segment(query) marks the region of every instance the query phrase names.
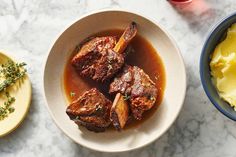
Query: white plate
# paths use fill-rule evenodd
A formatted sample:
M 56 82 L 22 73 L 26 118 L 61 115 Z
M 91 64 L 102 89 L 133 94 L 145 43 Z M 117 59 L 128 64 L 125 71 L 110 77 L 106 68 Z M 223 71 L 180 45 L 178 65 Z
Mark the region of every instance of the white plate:
M 119 10 L 106 10 L 90 14 L 83 17 L 73 24 L 62 33 L 56 41 L 50 51 L 45 65 L 44 78 L 44 90 L 49 110 L 55 122 L 63 132 L 76 142 L 84 146 L 98 151 L 109 152 L 119 152 L 133 150 L 144 146 L 152 142 L 157 139 L 168 130 L 177 117 L 181 109 L 185 97 L 186 85 L 186 74 L 184 64 L 180 52 L 175 43 L 169 35 L 155 22 L 146 17 L 137 14 Z M 62 85 L 63 73 L 64 67 L 72 51 L 78 43 L 90 35 L 104 30 L 118 28 L 123 29 L 132 21 L 138 22 L 138 32 L 149 41 L 158 52 L 164 64 L 166 75 L 166 87 L 162 103 L 156 113 L 150 118 L 137 128 L 131 129 L 121 132 L 113 132 L 95 133 L 85 130 L 87 129 L 79 130 L 78 127 L 68 117 L 65 112 L 67 100 L 64 95 L 64 90 Z

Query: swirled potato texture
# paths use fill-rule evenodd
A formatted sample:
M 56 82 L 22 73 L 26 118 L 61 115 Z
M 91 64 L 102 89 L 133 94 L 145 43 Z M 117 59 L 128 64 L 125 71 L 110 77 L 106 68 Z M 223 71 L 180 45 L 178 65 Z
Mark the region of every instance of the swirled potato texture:
M 212 80 L 217 89 L 219 96 L 226 101 L 236 110 L 236 23 L 235 23 L 228 29 L 226 38 L 221 42 L 217 45 L 212 55 L 210 66 L 211 70 Z

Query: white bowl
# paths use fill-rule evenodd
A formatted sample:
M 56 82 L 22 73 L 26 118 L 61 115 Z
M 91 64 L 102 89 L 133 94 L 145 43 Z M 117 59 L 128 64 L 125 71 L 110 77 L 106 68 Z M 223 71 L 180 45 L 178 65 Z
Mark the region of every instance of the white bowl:
M 118 10 L 107 10 L 97 12 L 84 16 L 74 23 L 61 34 L 54 44 L 50 51 L 45 65 L 44 78 L 44 90 L 49 110 L 54 120 L 60 129 L 68 136 L 76 142 L 88 148 L 99 151 L 108 152 L 121 152 L 136 149 L 144 146 L 154 141 L 164 134 L 176 119 L 182 107 L 185 96 L 186 86 L 186 76 L 185 67 L 180 52 L 172 38 L 155 22 L 146 17 L 134 13 Z M 146 121 L 136 128 L 127 130 L 120 132 L 111 131 L 102 133 L 95 133 L 85 130 L 87 129 L 80 130 L 68 117 L 65 112 L 67 102 L 62 84 L 64 67 L 72 51 L 78 43 L 90 35 L 99 32 L 103 30 L 117 28 L 123 29 L 131 21 L 138 23 L 138 32 L 150 42 L 159 54 L 164 64 L 166 75 L 166 87 L 162 103 L 156 113 Z

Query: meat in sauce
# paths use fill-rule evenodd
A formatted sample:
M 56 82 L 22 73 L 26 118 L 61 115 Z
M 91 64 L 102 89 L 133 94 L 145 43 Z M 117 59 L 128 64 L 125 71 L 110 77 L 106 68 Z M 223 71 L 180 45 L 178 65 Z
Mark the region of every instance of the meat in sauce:
M 93 89 L 87 91 L 82 95 L 75 101 L 70 104 L 67 108 L 66 112 L 70 119 L 74 121 L 77 125 L 80 125 L 85 127 L 89 130 L 96 132 L 100 132 L 105 131 L 105 130 L 110 124 L 110 111 L 112 104 L 112 102 L 108 99 L 101 93 L 95 88 L 91 88 Z
M 112 94 L 117 93 L 119 93 L 123 94 L 130 103 L 129 105 L 131 109 L 133 117 L 138 120 L 142 120 L 142 114 L 146 111 L 152 108 L 157 98 L 157 94 L 158 92 L 154 82 L 150 79 L 150 78 L 143 70 L 136 66 L 128 66 L 127 64 L 110 85 L 110 90 L 108 91 Z
M 161 102 L 165 84 L 165 78 L 164 69 L 161 60 L 154 49 L 145 39 L 138 35 L 129 43 L 129 46 L 133 52 L 126 56 L 126 51 L 122 48 L 115 48 L 117 44 L 115 46 L 115 36 L 123 35 L 121 30 L 109 30 L 107 31 L 101 32 L 95 35 L 97 37 L 86 43 L 87 44 L 93 40 L 94 43 L 100 42 L 102 49 L 111 50 L 117 54 L 123 54 L 124 62 L 131 66 L 127 66 L 119 72 L 119 76 L 115 73 L 111 74 L 116 77 L 113 82 L 107 81 L 103 83 L 96 82 L 102 80 L 101 78 L 96 81 L 93 81 L 84 77 L 79 76 L 77 67 L 69 62 L 65 68 L 64 83 L 65 90 L 70 102 L 74 102 L 67 108 L 72 108 L 71 105 L 77 106 L 75 102 L 80 102 L 80 99 L 86 94 L 82 94 L 92 88 L 96 87 L 95 91 L 101 92 L 106 96 L 102 97 L 110 100 L 109 110 L 109 120 L 107 120 L 107 113 L 106 118 L 97 116 L 97 120 L 95 116 L 91 121 L 90 116 L 76 116 L 78 120 L 71 114 L 73 112 L 67 112 L 72 120 L 74 120 L 77 124 L 82 125 L 93 131 L 104 131 L 109 125 L 112 122 L 115 128 L 120 129 L 138 125 L 150 117 L 155 111 Z M 128 71 L 131 75 L 131 83 L 125 86 L 125 90 L 116 88 L 116 90 L 110 88 L 110 93 L 121 93 L 117 99 L 114 99 L 114 95 L 113 96 L 109 94 L 109 85 L 111 88 L 114 84 L 115 80 L 119 80 L 120 77 Z M 94 108 L 97 98 L 96 94 L 94 94 L 93 98 L 87 97 L 87 99 L 92 99 L 90 107 Z M 142 82 L 146 82 L 151 88 L 146 90 L 142 84 Z M 129 117 L 131 113 L 136 119 L 141 119 L 143 120 L 136 121 Z M 121 53 L 118 53 L 113 49 L 117 49 L 125 52 Z M 75 96 L 71 97 L 71 92 L 75 93 Z M 123 83 L 124 84 L 130 81 L 124 80 Z M 90 78 L 96 75 L 88 75 Z M 88 63 L 88 67 L 90 67 L 91 62 Z M 105 80 L 112 77 L 113 76 L 109 76 Z M 79 50 L 81 51 L 86 44 Z M 126 43 L 125 46 L 127 48 L 128 43 Z M 103 77 L 108 75 L 104 73 Z M 113 106 L 111 102 L 113 99 Z M 108 36 L 110 39 L 107 41 Z M 130 89 L 129 95 L 127 94 Z M 83 62 L 86 62 L 86 58 Z M 78 109 L 74 108 L 74 111 Z M 96 122 L 101 122 L 100 124 Z
M 109 79 L 114 76 L 115 73 L 123 66 L 124 62 L 124 53 L 127 46 L 136 34 L 137 30 L 136 25 L 136 23 L 132 22 L 126 29 L 123 34 L 120 38 L 118 42 L 116 44 L 116 39 L 114 36 L 98 37 L 95 38 L 91 40 L 84 44 L 77 54 L 73 58 L 71 62 L 77 70 L 81 76 L 89 77 L 96 81 L 99 81 L 103 82 Z

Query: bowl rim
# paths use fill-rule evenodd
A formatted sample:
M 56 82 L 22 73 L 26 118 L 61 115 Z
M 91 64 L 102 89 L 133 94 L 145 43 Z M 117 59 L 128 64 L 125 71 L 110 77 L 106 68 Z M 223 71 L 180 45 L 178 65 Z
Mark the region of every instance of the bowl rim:
M 235 12 L 225 17 L 221 18 L 221 20 L 214 25 L 213 26 L 210 30 L 209 34 L 208 34 L 203 46 L 201 53 L 200 60 L 200 77 L 202 85 L 206 95 L 207 95 L 212 104 L 224 115 L 230 119 L 234 121 L 236 121 L 236 116 L 234 116 L 231 114 L 225 111 L 215 100 L 209 91 L 207 84 L 204 78 L 204 71 L 203 62 L 205 51 L 210 39 L 212 38 L 215 33 L 217 33 L 217 29 L 223 24 L 229 20 L 231 18 L 235 16 L 236 16 L 236 12 Z M 212 53 L 211 51 L 210 55 Z
M 173 4 L 178 5 L 188 4 L 192 2 L 192 0 L 183 1 L 181 2 L 182 1 L 178 2 L 170 0 L 168 0 L 169 2 Z
M 184 60 L 181 51 L 178 46 L 177 43 L 172 36 L 168 33 L 166 29 L 154 19 L 147 15 L 139 11 L 134 10 L 130 9 L 124 9 L 118 8 L 114 7 L 116 8 L 105 8 L 92 11 L 90 11 L 80 16 L 76 19 L 71 22 L 62 29 L 58 34 L 55 39 L 56 40 L 52 40 L 52 43 L 51 43 L 46 55 L 45 54 L 45 59 L 43 65 L 42 78 L 43 86 L 42 91 L 43 89 L 43 98 L 45 103 L 44 103 L 51 117 L 58 128 L 68 137 L 77 144 L 78 144 L 88 149 L 98 151 L 98 152 L 113 153 L 127 152 L 139 149 L 144 147 L 156 141 L 157 140 L 166 133 L 176 120 L 179 115 L 184 103 L 186 95 L 187 85 L 187 79 L 186 68 Z M 75 140 L 72 136 L 67 134 L 64 128 L 60 127 L 59 123 L 53 115 L 53 112 L 50 110 L 48 102 L 46 97 L 45 86 L 45 74 L 46 68 L 50 54 L 51 50 L 52 49 L 54 45 L 65 31 L 71 26 L 78 21 L 94 14 L 100 13 L 104 13 L 102 12 L 118 12 L 129 13 L 137 15 L 142 17 L 151 22 L 160 28 L 166 35 L 170 40 L 173 45 L 177 51 L 177 55 L 179 56 L 181 64 L 183 65 L 183 83 L 184 85 L 183 90 L 183 94 L 181 100 L 181 104 L 179 110 L 176 111 L 177 113 L 173 120 L 169 125 L 170 126 L 166 127 L 159 137 L 154 138 L 148 142 L 142 145 L 127 149 L 113 150 L 107 150 L 96 148 L 89 147 Z

